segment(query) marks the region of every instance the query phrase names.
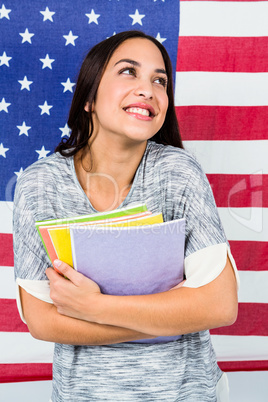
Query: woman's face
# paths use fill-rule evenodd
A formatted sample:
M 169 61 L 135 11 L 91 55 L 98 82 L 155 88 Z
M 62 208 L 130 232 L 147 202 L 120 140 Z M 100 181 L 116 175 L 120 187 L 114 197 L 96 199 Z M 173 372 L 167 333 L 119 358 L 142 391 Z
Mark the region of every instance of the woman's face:
M 135 38 L 127 40 L 120 45 L 113 54 L 107 66 L 100 83 L 97 94 L 96 100 L 93 105 L 93 113 L 94 133 L 98 136 L 104 136 L 103 139 L 116 135 L 120 138 L 128 141 L 143 142 L 149 139 L 159 131 L 164 122 L 168 105 L 168 98 L 166 90 L 167 86 L 167 75 L 165 69 L 165 65 L 160 51 L 150 40 L 139 38 Z

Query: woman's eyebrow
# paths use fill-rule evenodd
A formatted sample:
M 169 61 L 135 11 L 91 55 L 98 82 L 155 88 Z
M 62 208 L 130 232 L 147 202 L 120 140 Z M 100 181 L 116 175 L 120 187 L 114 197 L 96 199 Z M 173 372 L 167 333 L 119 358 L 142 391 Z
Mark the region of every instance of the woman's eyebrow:
M 115 66 L 120 63 L 125 62 L 126 62 L 133 65 L 134 66 L 141 67 L 141 64 L 138 62 L 134 60 L 130 59 L 125 58 L 127 59 L 122 59 L 117 62 L 116 62 L 114 66 Z M 161 73 L 167 75 L 167 73 L 165 69 L 155 69 L 156 74 L 157 73 Z
M 166 75 L 167 77 L 167 73 L 165 69 L 156 69 L 155 72 L 157 73 L 161 73 Z
M 132 64 L 132 65 L 140 67 L 141 65 L 140 63 L 134 60 L 130 59 L 123 59 L 119 60 L 118 62 L 116 62 L 114 66 L 115 66 L 120 63 L 122 62 L 126 62 Z

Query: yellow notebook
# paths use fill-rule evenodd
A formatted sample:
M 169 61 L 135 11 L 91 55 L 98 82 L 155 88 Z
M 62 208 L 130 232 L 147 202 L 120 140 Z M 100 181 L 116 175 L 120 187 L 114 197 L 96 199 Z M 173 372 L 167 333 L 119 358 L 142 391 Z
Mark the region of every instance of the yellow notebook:
M 52 242 L 56 251 L 58 258 L 59 259 L 65 262 L 69 265 L 73 267 L 73 260 L 72 256 L 71 245 L 70 231 L 69 227 L 53 228 L 48 229 L 49 234 Z M 151 215 L 139 218 L 127 220 L 120 222 L 115 222 L 103 224 L 99 224 L 96 222 L 92 223 L 92 224 L 100 226 L 126 227 L 147 225 L 151 225 L 163 222 L 163 217 L 161 213 L 159 214 L 151 214 Z M 82 232 L 84 225 L 80 224 L 79 223 L 79 227 L 81 227 Z M 78 227 L 77 223 L 75 226 Z

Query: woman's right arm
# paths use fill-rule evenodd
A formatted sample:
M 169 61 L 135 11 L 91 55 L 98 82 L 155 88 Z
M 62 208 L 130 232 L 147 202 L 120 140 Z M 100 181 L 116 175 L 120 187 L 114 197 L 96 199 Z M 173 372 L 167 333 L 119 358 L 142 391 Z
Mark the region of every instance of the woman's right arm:
M 128 329 L 114 326 L 97 324 L 76 319 L 65 316 L 58 313 L 56 307 L 52 304 L 40 300 L 28 293 L 20 287 L 20 294 L 23 312 L 27 325 L 32 336 L 37 339 L 51 342 L 76 345 L 102 345 L 126 342 L 142 339 L 151 339 L 155 337 Z

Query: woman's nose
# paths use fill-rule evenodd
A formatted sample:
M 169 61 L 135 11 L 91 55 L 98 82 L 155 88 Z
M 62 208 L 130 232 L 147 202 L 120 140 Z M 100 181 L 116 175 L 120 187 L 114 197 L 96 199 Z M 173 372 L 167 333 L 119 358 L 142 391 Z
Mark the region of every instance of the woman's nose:
M 143 97 L 147 99 L 152 99 L 153 97 L 153 90 L 151 82 L 146 82 L 144 79 L 143 81 L 139 81 L 139 82 L 136 88 L 135 89 L 135 93 L 138 97 L 139 96 Z

